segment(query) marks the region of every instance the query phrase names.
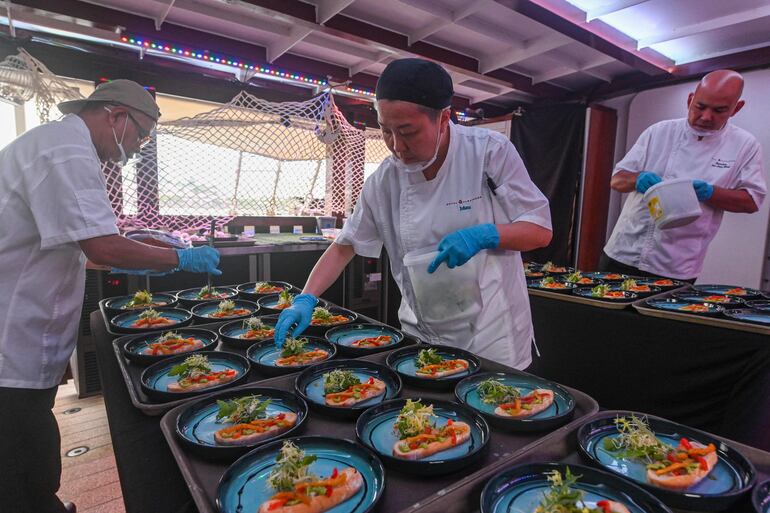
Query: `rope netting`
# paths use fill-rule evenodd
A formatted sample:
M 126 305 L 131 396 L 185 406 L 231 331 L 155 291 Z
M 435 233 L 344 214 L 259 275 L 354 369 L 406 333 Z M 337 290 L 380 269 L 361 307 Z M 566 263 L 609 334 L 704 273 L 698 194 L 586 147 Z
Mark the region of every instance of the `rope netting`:
M 327 92 L 304 102 L 269 102 L 242 91 L 227 104 L 196 116 L 160 123 L 151 142 L 146 145 L 137 159 L 120 169 L 110 165 L 105 167 L 109 195 L 121 227 L 139 227 L 172 230 L 188 230 L 206 228 L 213 218 L 219 227 L 236 216 L 326 215 L 351 213 L 365 178 L 390 154 L 378 130 L 359 130 L 350 125 L 335 105 L 331 94 Z
M 62 101 L 83 98 L 78 89 L 70 86 L 47 69 L 46 66 L 23 49 L 19 49 L 19 53 L 15 55 L 8 55 L 0 64 L 0 100 L 16 105 L 22 106 L 31 99 L 35 99 L 37 113 L 41 122 L 46 122 L 59 117 L 61 114 L 55 105 Z

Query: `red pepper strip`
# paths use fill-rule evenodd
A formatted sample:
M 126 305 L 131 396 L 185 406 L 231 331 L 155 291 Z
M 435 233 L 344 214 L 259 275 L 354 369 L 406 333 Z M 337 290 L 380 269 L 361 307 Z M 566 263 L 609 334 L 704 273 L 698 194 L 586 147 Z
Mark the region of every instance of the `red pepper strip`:
M 601 508 L 602 508 L 603 512 L 606 513 L 612 513 L 611 511 L 611 507 L 609 501 L 605 500 L 603 500 L 597 502 L 597 506 Z
M 338 477 L 338 469 L 335 467 L 333 470 L 331 477 L 333 479 L 337 477 Z
M 689 450 L 693 448 L 690 442 L 685 438 L 681 438 L 680 442 L 680 446 L 686 449 L 687 450 Z
M 708 470 L 708 464 L 706 460 L 701 456 L 697 456 L 697 454 L 694 458 L 699 464 L 699 468 L 704 471 Z
M 670 462 L 674 463 L 678 463 L 678 460 L 673 452 L 670 452 L 667 454 L 667 458 Z
M 326 495 L 327 497 L 331 497 L 333 492 L 333 487 L 329 485 L 327 485 L 326 488 Z

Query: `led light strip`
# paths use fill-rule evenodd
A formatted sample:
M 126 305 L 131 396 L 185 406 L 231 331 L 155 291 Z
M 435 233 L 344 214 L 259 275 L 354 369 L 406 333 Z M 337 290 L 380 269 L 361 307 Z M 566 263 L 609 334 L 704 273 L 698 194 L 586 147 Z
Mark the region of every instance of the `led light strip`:
M 124 35 L 119 39 L 124 43 L 146 49 L 216 64 L 229 66 L 240 69 L 253 71 L 267 76 L 271 76 L 304 84 L 324 87 L 328 85 L 327 80 L 267 66 L 244 62 L 240 60 L 212 53 L 207 50 L 198 50 L 139 37 L 133 37 L 129 35 Z M 371 98 L 375 98 L 375 92 L 357 87 L 346 86 L 344 90 L 349 93 L 360 95 Z

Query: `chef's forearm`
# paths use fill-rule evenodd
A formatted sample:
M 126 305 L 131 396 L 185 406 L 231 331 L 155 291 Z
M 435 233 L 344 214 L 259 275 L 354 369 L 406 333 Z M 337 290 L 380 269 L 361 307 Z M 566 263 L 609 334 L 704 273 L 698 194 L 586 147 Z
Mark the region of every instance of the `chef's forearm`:
M 95 264 L 125 269 L 151 269 L 165 272 L 178 266 L 178 258 L 175 250 L 154 246 L 131 240 L 119 235 L 108 235 L 110 236 L 97 237 L 80 241 L 79 245 L 89 260 Z
M 639 173 L 629 172 L 631 171 L 620 170 L 612 176 L 610 184 L 611 188 L 619 192 L 626 193 L 634 191 L 636 187 L 636 181 Z
M 714 190 L 711 198 L 704 203 L 714 208 L 732 212 L 743 213 L 753 213 L 757 211 L 758 207 L 749 193 L 743 189 L 727 189 L 714 186 Z
M 552 238 L 552 231 L 536 224 L 522 221 L 508 224 L 496 225 L 500 239 L 499 249 L 519 251 L 531 251 L 548 245 Z
M 317 297 L 324 293 L 337 279 L 351 260 L 356 255 L 352 245 L 346 245 L 333 243 L 325 251 L 312 270 L 304 288 L 302 293 L 309 293 Z

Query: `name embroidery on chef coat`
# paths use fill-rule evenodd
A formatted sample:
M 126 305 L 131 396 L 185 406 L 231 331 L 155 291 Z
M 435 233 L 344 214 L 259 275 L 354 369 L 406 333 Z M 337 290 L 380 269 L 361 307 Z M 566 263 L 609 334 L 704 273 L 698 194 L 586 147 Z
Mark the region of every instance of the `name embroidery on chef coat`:
M 480 195 L 474 198 L 466 199 L 460 199 L 454 202 L 450 202 L 446 203 L 446 206 L 452 206 L 457 205 L 460 211 L 467 211 L 472 209 L 471 202 L 479 200 L 483 197 Z
M 735 162 L 735 159 L 730 160 L 726 160 L 717 158 L 711 158 L 711 167 L 716 168 L 723 169 L 727 169 L 732 168 Z

